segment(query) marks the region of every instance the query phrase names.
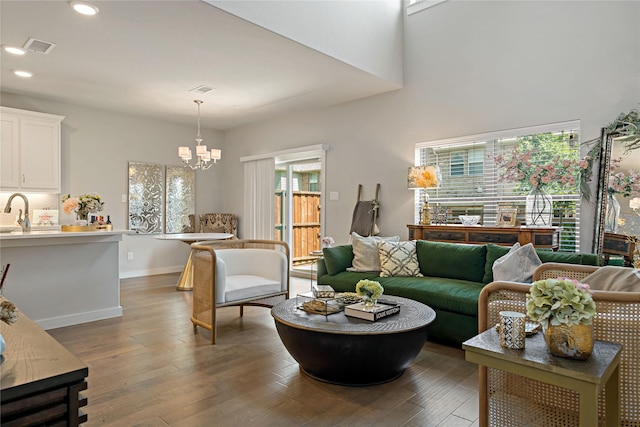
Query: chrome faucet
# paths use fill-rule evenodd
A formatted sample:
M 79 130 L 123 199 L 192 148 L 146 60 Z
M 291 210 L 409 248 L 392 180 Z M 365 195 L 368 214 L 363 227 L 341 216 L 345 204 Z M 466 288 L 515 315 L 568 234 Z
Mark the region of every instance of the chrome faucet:
M 22 211 L 20 208 L 17 222 L 21 227 L 23 232 L 28 232 L 31 228 L 29 217 L 29 204 L 27 199 L 25 195 L 21 193 L 13 193 L 9 198 L 4 208 L 4 213 L 11 213 L 11 204 L 14 198 L 17 196 L 21 197 L 23 199 L 25 207 L 25 213 L 24 220 L 22 217 Z

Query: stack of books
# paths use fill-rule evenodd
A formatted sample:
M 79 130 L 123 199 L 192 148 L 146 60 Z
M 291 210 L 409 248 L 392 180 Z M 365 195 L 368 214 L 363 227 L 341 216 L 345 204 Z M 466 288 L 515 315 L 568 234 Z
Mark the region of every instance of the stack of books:
M 389 316 L 400 313 L 400 305 L 392 301 L 385 301 L 383 302 L 378 301 L 373 307 L 365 308 L 364 303 L 357 303 L 346 306 L 344 310 L 345 315 L 371 321 L 376 321 Z

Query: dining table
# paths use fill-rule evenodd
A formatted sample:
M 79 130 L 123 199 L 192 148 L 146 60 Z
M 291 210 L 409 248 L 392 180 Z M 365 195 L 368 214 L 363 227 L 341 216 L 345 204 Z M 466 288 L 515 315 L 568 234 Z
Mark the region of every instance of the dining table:
M 191 245 L 192 243 L 215 240 L 227 240 L 231 239 L 235 236 L 230 233 L 177 233 L 173 234 L 161 234 L 154 236 L 154 239 L 172 241 L 181 241 L 187 244 Z M 192 252 L 191 250 L 187 261 L 178 281 L 176 288 L 177 290 L 186 291 L 193 289 L 193 275 Z

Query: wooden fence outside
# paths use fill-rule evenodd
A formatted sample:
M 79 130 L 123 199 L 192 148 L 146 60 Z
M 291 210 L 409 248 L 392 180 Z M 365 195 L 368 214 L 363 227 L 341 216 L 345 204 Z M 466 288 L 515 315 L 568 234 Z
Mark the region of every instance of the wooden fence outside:
M 316 259 L 310 256 L 310 252 L 321 249 L 320 238 L 320 192 L 298 191 L 293 191 L 293 238 L 291 250 L 291 256 L 294 264 L 308 262 Z M 276 215 L 275 236 L 276 240 L 284 240 L 283 234 L 284 226 L 283 192 L 279 191 L 275 196 Z

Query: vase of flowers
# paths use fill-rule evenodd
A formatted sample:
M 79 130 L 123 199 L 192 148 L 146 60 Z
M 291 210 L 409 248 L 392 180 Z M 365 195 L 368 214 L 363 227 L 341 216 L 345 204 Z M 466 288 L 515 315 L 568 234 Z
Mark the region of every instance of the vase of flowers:
M 366 309 L 367 308 L 372 308 L 376 303 L 378 299 L 383 293 L 384 289 L 380 283 L 376 281 L 368 280 L 360 280 L 356 285 L 356 294 L 361 297 Z
M 495 158 L 496 165 L 499 169 L 499 181 L 519 182 L 519 186 L 513 191 L 530 191 L 526 198 L 525 213 L 526 226 L 552 226 L 553 212 L 553 201 L 548 188 L 553 187 L 556 191 L 565 187 L 575 187 L 581 171 L 588 166 L 586 162 L 575 159 L 569 159 L 558 156 L 551 158 L 547 163 L 541 164 L 535 160 L 532 151 L 523 151 L 519 148 L 515 148 L 510 155 L 500 155 Z
M 68 214 L 76 213 L 76 225 L 87 225 L 89 214 L 103 210 L 104 203 L 99 195 L 95 194 L 82 194 L 76 197 L 71 197 L 70 194 L 62 195 L 62 207 L 64 212 Z
M 640 195 L 640 174 L 631 169 L 626 173 L 619 170 L 619 166 L 623 158 L 619 157 L 611 160 L 609 179 L 607 193 L 607 202 L 605 216 L 605 222 L 604 227 L 606 232 L 616 233 L 619 224 L 620 210 L 621 210 L 619 201 L 615 197 L 618 193 L 624 197 L 636 197 Z
M 323 246 L 323 247 L 330 248 L 335 242 L 335 241 L 332 237 L 328 236 L 326 236 L 321 239 L 321 242 Z
M 527 314 L 531 319 L 540 323 L 543 327 L 546 343 L 551 353 L 556 356 L 573 359 L 584 360 L 589 357 L 593 349 L 593 335 L 592 322 L 596 312 L 589 285 L 567 278 L 539 280 L 533 283 L 527 296 Z
M 525 221 L 527 226 L 547 227 L 552 225 L 553 213 L 552 196 L 545 191 L 543 187 L 533 187 L 530 193 L 527 195 L 525 203 Z

